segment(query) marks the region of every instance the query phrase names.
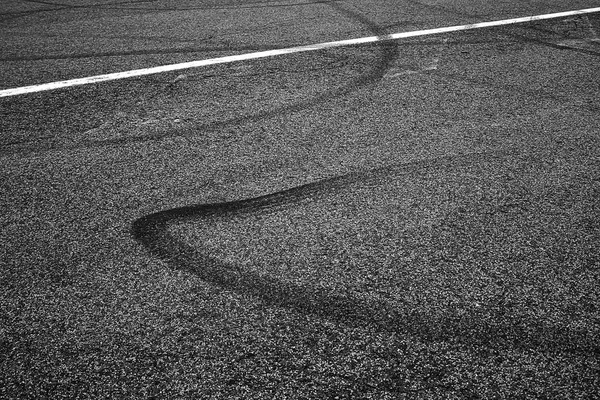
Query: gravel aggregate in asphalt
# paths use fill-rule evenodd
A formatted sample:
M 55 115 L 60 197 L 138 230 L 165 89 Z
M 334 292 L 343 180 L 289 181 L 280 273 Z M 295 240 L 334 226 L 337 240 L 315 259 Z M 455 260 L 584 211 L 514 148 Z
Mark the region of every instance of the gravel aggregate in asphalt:
M 349 47 L 0 99 L 0 210 L 0 398 L 324 398 L 423 399 L 472 398 L 594 398 L 598 391 L 599 186 L 600 181 L 597 16 L 468 32 L 376 45 Z M 0 10 L 2 59 L 1 88 L 51 79 L 247 51 L 278 45 L 323 41 L 386 32 L 564 10 L 564 2 L 401 2 L 274 2 L 160 1 L 138 2 L 63 2 L 70 7 L 9 0 Z M 162 50 L 197 47 L 201 37 L 200 52 L 169 53 Z M 568 8 L 590 8 L 592 1 L 572 1 Z M 207 40 L 218 24 L 222 37 Z

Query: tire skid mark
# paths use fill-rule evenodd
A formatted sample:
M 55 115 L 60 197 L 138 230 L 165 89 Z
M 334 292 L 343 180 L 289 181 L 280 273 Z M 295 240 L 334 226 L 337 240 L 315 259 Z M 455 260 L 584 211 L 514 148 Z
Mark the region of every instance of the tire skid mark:
M 515 33 L 509 33 L 506 35 L 516 39 L 539 44 L 562 50 L 568 50 L 596 56 L 600 55 L 600 52 L 574 46 L 566 46 L 540 39 L 533 38 Z M 413 4 L 420 6 L 427 9 L 438 10 L 446 14 L 462 17 L 473 18 L 481 18 L 482 16 L 478 14 L 467 13 L 458 11 L 452 8 L 440 5 L 430 4 L 424 3 L 418 0 L 408 0 Z M 536 26 L 536 24 L 529 24 L 524 27 L 528 30 L 555 34 L 556 32 Z M 583 15 L 574 17 L 572 18 L 579 18 L 587 20 L 590 32 L 597 37 L 597 33 L 591 25 L 588 16 Z
M 69 4 L 53 2 L 38 0 L 21 0 L 22 2 L 29 3 L 47 5 L 58 6 L 63 7 L 68 7 L 66 8 L 74 7 L 70 4 Z
M 214 220 L 227 221 L 246 215 L 256 217 L 262 214 L 282 213 L 308 202 L 322 201 L 351 189 L 355 186 L 383 180 L 391 176 L 411 180 L 426 180 L 428 176 L 437 176 L 449 171 L 478 169 L 485 162 L 502 162 L 508 155 L 515 156 L 514 149 L 493 152 L 469 154 L 388 166 L 366 172 L 352 173 L 249 199 L 213 204 L 197 204 L 161 211 L 141 217 L 132 223 L 131 230 L 132 237 L 146 248 L 149 253 L 174 269 L 187 271 L 210 283 L 241 294 L 254 296 L 266 305 L 292 309 L 300 314 L 312 315 L 335 322 L 386 332 L 414 335 L 426 341 L 449 340 L 486 346 L 510 346 L 521 348 L 561 349 L 570 352 L 596 351 L 589 332 L 546 325 L 542 322 L 526 320 L 521 316 L 507 316 L 503 309 L 492 311 L 492 315 L 474 313 L 465 315 L 449 313 L 437 317 L 412 310 L 409 304 L 394 305 L 380 297 L 359 296 L 349 291 L 340 291 L 282 280 L 245 269 L 240 266 L 223 261 L 185 242 L 170 231 L 169 226 L 192 221 L 197 224 Z
M 200 7 L 192 7 L 164 8 L 157 7 L 153 8 L 127 7 L 120 7 L 117 9 L 125 9 L 147 11 L 155 11 L 159 12 L 168 11 L 200 11 L 207 10 L 205 11 L 216 10 L 227 10 L 266 8 L 275 8 L 294 7 L 311 5 L 322 4 L 330 4 L 339 0 L 318 0 L 316 1 L 311 1 L 288 3 L 281 1 L 264 1 L 250 2 L 245 5 L 218 6 Z
M 162 48 L 113 52 L 103 52 L 68 54 L 61 54 L 38 56 L 40 55 L 21 55 L 13 57 L 0 57 L 0 61 L 9 62 L 54 60 L 61 60 L 90 58 L 136 56 L 163 54 L 174 54 L 197 53 L 238 51 L 258 51 L 275 50 L 281 47 L 274 44 L 272 45 L 230 46 Z M 514 42 L 508 38 L 504 40 L 463 40 L 450 42 L 448 39 L 443 39 L 443 45 L 447 47 L 460 46 L 467 44 L 491 44 L 501 42 Z M 429 41 L 411 41 L 397 44 L 398 49 L 417 46 L 429 47 L 436 44 Z M 172 38 L 136 37 L 118 37 L 119 39 L 142 40 L 170 41 Z M 439 60 L 439 56 L 435 57 L 432 64 Z M 191 42 L 188 40 L 181 40 L 180 43 L 186 43 Z M 440 45 L 440 56 L 443 49 Z M 117 37 L 107 37 L 110 38 L 117 38 Z
M 579 47 L 572 46 L 568 46 L 558 43 L 549 42 L 545 40 L 542 40 L 524 36 L 513 34 L 514 37 L 524 39 L 524 41 L 537 44 L 548 47 L 560 50 L 565 50 L 595 56 L 597 57 L 600 56 L 600 49 L 597 51 Z
M 37 143 L 34 148 L 22 149 L 24 143 L 29 143 L 29 141 L 20 141 L 16 149 L 6 149 L 11 152 L 34 152 L 61 149 L 74 150 L 82 148 L 99 148 L 109 146 L 119 146 L 176 137 L 189 137 L 198 136 L 200 132 L 210 132 L 245 123 L 259 121 L 283 114 L 294 113 L 326 102 L 333 98 L 337 98 L 378 82 L 382 79 L 398 55 L 398 47 L 396 42 L 378 42 L 367 46 L 381 48 L 381 54 L 378 62 L 366 73 L 340 86 L 325 91 L 313 98 L 253 114 L 244 115 L 227 120 L 208 123 L 192 123 L 180 128 L 173 128 L 168 131 L 128 137 L 111 138 L 104 140 L 87 140 L 83 138 L 75 143 L 70 140 L 51 143 L 48 147 L 41 149 Z M 363 16 L 353 11 L 349 11 L 337 4 L 330 4 L 330 6 L 340 13 L 363 24 L 378 36 L 385 35 L 385 31 Z
M 445 49 L 447 48 L 449 38 L 444 38 L 441 43 L 437 47 L 438 52 L 431 60 L 429 63 L 419 68 L 411 69 L 413 68 L 401 69 L 400 68 L 394 69 L 390 69 L 390 72 L 385 77 L 389 79 L 407 75 L 417 74 L 429 71 L 433 71 L 437 70 Z
M 84 5 L 76 5 L 61 3 L 31 0 L 23 0 L 29 3 L 53 6 L 57 8 L 39 9 L 37 10 L 23 11 L 11 13 L 0 13 L 0 17 L 6 17 L 0 19 L 3 22 L 12 21 L 16 19 L 36 14 L 48 12 L 55 12 L 69 10 L 76 10 L 94 8 L 107 9 L 111 9 L 110 5 L 143 3 L 153 2 L 159 0 L 135 0 L 100 4 Z
M 0 13 L 0 21 L 3 22 L 11 21 L 22 17 L 26 17 L 32 15 L 47 12 L 61 11 L 62 10 L 68 9 L 68 7 L 60 7 L 62 8 L 45 9 L 41 9 L 28 11 L 24 11 L 5 13 Z
M 291 3 L 287 3 L 280 1 L 264 1 L 250 2 L 245 5 L 217 6 L 207 7 L 151 7 L 132 7 L 126 5 L 156 3 L 161 0 L 137 0 L 116 2 L 82 5 L 60 3 L 34 0 L 25 0 L 26 2 L 46 5 L 59 6 L 60 8 L 41 10 L 38 11 L 55 11 L 67 9 L 82 9 L 91 8 L 111 10 L 126 10 L 156 12 L 199 11 L 222 10 L 252 9 L 261 8 L 273 8 L 296 7 L 332 3 L 339 0 L 326 0 L 308 1 Z
M 225 219 L 243 215 L 252 215 L 282 211 L 306 201 L 311 202 L 336 194 L 359 182 L 387 175 L 393 172 L 409 175 L 410 171 L 422 167 L 428 168 L 426 162 L 394 166 L 389 166 L 364 173 L 353 173 L 326 179 L 270 194 L 248 199 L 214 204 L 197 204 L 161 211 L 141 217 L 133 222 L 131 232 L 134 239 L 140 243 L 154 256 L 174 267 L 192 272 L 207 282 L 221 286 L 226 289 L 255 296 L 267 304 L 293 309 L 300 312 L 351 324 L 361 323 L 374 324 L 378 329 L 391 330 L 402 329 L 416 326 L 415 321 L 406 324 L 386 302 L 359 299 L 349 294 L 341 295 L 324 289 L 300 286 L 290 282 L 284 282 L 268 276 L 263 276 L 220 261 L 205 254 L 173 236 L 168 229 L 170 225 L 191 220 L 198 222 L 211 218 Z
M 379 61 L 370 72 L 340 87 L 328 90 L 313 98 L 305 101 L 254 114 L 241 116 L 225 121 L 206 124 L 188 126 L 168 132 L 145 136 L 127 137 L 98 142 L 97 141 L 85 142 L 85 147 L 94 146 L 121 145 L 181 136 L 186 137 L 195 136 L 200 132 L 212 131 L 249 122 L 255 122 L 275 116 L 283 114 L 298 112 L 309 107 L 313 107 L 334 98 L 351 93 L 362 87 L 368 86 L 382 80 L 398 55 L 398 45 L 394 42 L 379 42 L 374 45 L 381 48 L 381 56 Z M 357 21 L 367 27 L 377 36 L 385 35 L 385 31 L 381 29 L 371 21 L 358 13 L 347 9 L 333 2 L 330 6 L 343 15 Z
M 506 82 L 498 83 L 494 80 L 482 77 L 483 78 L 474 78 L 455 73 L 437 70 L 432 72 L 437 76 L 450 80 L 463 83 L 468 83 L 476 87 L 484 87 L 503 90 L 507 92 L 518 93 L 531 98 L 542 98 L 561 104 L 566 104 L 578 110 L 584 110 L 595 115 L 600 111 L 600 106 L 589 103 L 581 103 L 570 105 L 571 99 L 563 95 L 556 95 L 551 92 L 540 89 L 529 89 Z
M 37 56 L 38 55 L 9 57 L 0 57 L 0 61 L 8 62 L 29 61 L 58 60 L 80 59 L 87 58 L 117 57 L 128 56 L 139 56 L 161 54 L 177 54 L 196 53 L 217 52 L 240 51 L 254 51 L 273 50 L 279 48 L 274 45 L 272 46 L 242 46 L 234 48 L 230 47 L 194 47 L 172 48 L 162 48 L 156 49 L 138 50 L 111 52 L 100 52 L 72 54 L 64 54 Z
M 598 35 L 587 15 L 584 15 L 562 20 L 564 24 L 572 22 L 572 26 L 566 28 L 561 32 L 537 25 L 533 25 L 528 29 L 546 34 L 556 35 L 560 36 L 562 40 L 553 41 L 527 37 L 515 34 L 514 37 L 523 39 L 530 42 L 557 49 L 562 50 L 572 51 L 595 56 L 600 56 L 600 47 L 595 46 L 598 40 Z M 585 27 L 581 30 L 581 24 Z
M 60 6 L 70 8 L 101 8 L 105 6 L 110 6 L 126 4 L 151 3 L 158 1 L 159 0 L 139 0 L 119 1 L 106 3 L 88 4 L 81 5 L 73 4 L 61 3 L 45 1 L 37 0 L 22 0 L 30 3 L 36 3 L 40 4 L 49 5 Z

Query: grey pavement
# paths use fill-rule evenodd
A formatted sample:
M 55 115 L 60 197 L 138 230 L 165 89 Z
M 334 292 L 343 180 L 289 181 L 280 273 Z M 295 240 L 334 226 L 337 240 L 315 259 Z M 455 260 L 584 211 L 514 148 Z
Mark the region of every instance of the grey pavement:
M 599 392 L 600 178 L 600 16 L 592 15 L 281 56 L 0 99 L 0 398 L 362 398 L 385 399 L 542 398 L 589 399 Z M 594 7 L 595 1 L 244 1 L 8 1 L 0 6 L 0 89 L 275 48 Z

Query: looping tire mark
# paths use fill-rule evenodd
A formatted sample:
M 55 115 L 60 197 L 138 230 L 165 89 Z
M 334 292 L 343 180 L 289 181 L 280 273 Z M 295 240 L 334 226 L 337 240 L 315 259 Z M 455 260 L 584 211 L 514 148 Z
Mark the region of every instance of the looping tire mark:
M 204 123 L 191 123 L 181 128 L 172 129 L 164 132 L 156 132 L 151 134 L 129 137 L 120 137 L 115 139 L 97 140 L 87 140 L 83 139 L 74 144 L 57 143 L 52 144 L 51 149 L 61 148 L 68 149 L 89 148 L 111 146 L 118 146 L 175 137 L 191 137 L 196 136 L 201 132 L 209 132 L 244 123 L 259 121 L 277 115 L 296 112 L 324 103 L 330 100 L 356 91 L 364 87 L 381 81 L 397 56 L 398 52 L 398 45 L 394 42 L 380 42 L 370 45 L 381 49 L 381 54 L 378 63 L 374 65 L 370 71 L 348 82 L 342 86 L 329 89 L 310 99 L 253 114 L 249 114 L 223 121 Z M 341 14 L 361 23 L 378 36 L 384 35 L 385 31 L 359 13 L 352 11 L 332 2 L 330 6 Z M 115 99 L 103 101 L 103 105 L 115 103 Z M 26 103 L 25 107 L 29 108 L 30 104 Z
M 382 49 L 380 59 L 370 72 L 355 79 L 342 86 L 328 90 L 317 96 L 308 100 L 283 106 L 255 114 L 245 115 L 217 123 L 201 124 L 194 124 L 177 130 L 145 136 L 127 137 L 99 142 L 84 142 L 85 147 L 128 144 L 179 136 L 195 136 L 200 132 L 206 132 L 248 122 L 256 122 L 277 115 L 296 112 L 312 107 L 330 100 L 353 92 L 361 88 L 378 82 L 382 80 L 398 55 L 398 46 L 396 42 L 378 42 L 374 45 Z M 378 36 L 385 35 L 385 31 L 359 13 L 346 9 L 335 3 L 329 5 L 340 13 L 356 21 L 369 28 L 372 33 Z
M 152 255 L 174 269 L 187 271 L 209 283 L 237 293 L 254 296 L 266 305 L 291 309 L 300 314 L 311 315 L 338 323 L 386 332 L 413 335 L 425 341 L 449 340 L 491 347 L 508 346 L 518 348 L 557 348 L 569 352 L 586 352 L 597 348 L 586 332 L 551 326 L 537 320 L 523 320 L 518 315 L 512 316 L 501 307 L 490 315 L 448 313 L 433 315 L 421 310 L 415 310 L 401 299 L 394 299 L 395 304 L 387 300 L 386 294 L 371 296 L 360 296 L 349 290 L 342 291 L 289 281 L 252 271 L 209 255 L 203 248 L 190 245 L 170 230 L 170 226 L 184 223 L 235 219 L 248 215 L 255 217 L 266 214 L 283 213 L 302 203 L 325 199 L 346 191 L 356 185 L 370 186 L 391 176 L 411 181 L 421 181 L 428 186 L 428 176 L 438 176 L 450 171 L 467 171 L 471 173 L 500 165 L 510 154 L 515 157 L 515 149 L 508 150 L 469 154 L 388 166 L 366 172 L 349 174 L 319 181 L 259 197 L 222 203 L 192 205 L 161 211 L 141 217 L 132 223 L 131 232 L 133 239 L 145 247 Z M 455 228 L 460 235 L 463 224 L 459 221 Z M 447 241 L 448 235 L 440 234 L 439 238 L 434 240 Z M 501 206 L 496 212 L 506 212 Z

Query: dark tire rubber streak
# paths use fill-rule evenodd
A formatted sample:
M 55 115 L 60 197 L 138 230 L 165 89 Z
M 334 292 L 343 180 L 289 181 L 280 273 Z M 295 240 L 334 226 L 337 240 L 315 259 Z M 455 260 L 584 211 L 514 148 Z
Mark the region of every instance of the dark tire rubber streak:
M 398 54 L 398 47 L 396 42 L 384 42 L 373 45 L 382 48 L 380 61 L 370 72 L 340 87 L 329 90 L 309 100 L 254 114 L 241 116 L 225 121 L 187 127 L 162 134 L 146 136 L 128 137 L 111 140 L 85 142 L 84 146 L 89 147 L 111 145 L 118 145 L 142 142 L 170 137 L 185 136 L 183 137 L 196 136 L 200 132 L 212 131 L 249 122 L 254 122 L 286 113 L 297 112 L 325 102 L 331 99 L 351 93 L 361 88 L 380 81 L 391 66 Z M 370 20 L 356 12 L 348 10 L 334 3 L 327 3 L 338 12 L 354 20 L 367 27 L 375 36 L 382 36 L 386 33 Z
M 398 55 L 398 47 L 396 42 L 384 42 L 367 45 L 381 48 L 381 55 L 379 61 L 370 71 L 340 87 L 336 87 L 325 91 L 312 99 L 282 106 L 254 114 L 244 115 L 227 120 L 208 123 L 193 124 L 181 128 L 153 134 L 131 137 L 101 140 L 83 140 L 74 144 L 53 143 L 47 147 L 40 150 L 40 143 L 35 143 L 35 148 L 24 148 L 10 149 L 10 152 L 32 152 L 61 149 L 95 148 L 109 146 L 117 146 L 157 140 L 173 137 L 192 137 L 197 136 L 204 132 L 216 131 L 227 127 L 250 122 L 256 122 L 282 114 L 298 112 L 353 92 L 380 81 L 391 66 Z M 386 33 L 375 24 L 358 13 L 347 10 L 339 5 L 327 3 L 338 12 L 343 14 L 369 28 L 373 34 L 380 36 Z M 6 104 L 14 109 L 13 113 L 20 114 L 22 109 L 31 109 L 31 96 L 22 96 Z M 113 98 L 119 94 L 108 91 L 109 99 L 103 96 L 86 94 L 82 97 L 100 99 L 103 107 L 107 104 L 119 104 L 119 99 Z M 54 96 L 48 96 L 42 93 L 38 96 L 43 103 L 49 103 L 38 106 L 38 108 L 53 108 L 53 104 L 61 101 Z M 80 90 L 84 93 L 99 90 L 93 88 L 73 89 L 73 91 Z M 66 91 L 56 95 L 59 99 L 63 97 L 70 98 Z M 16 145 L 22 145 L 30 141 L 17 141 Z M 82 98 L 78 95 L 75 100 Z
M 585 337 L 578 338 L 579 332 L 557 330 L 549 335 L 539 335 L 540 331 L 548 332 L 555 328 L 538 326 L 526 331 L 518 321 L 482 323 L 482 320 L 449 316 L 442 320 L 432 321 L 430 316 L 398 310 L 385 300 L 360 298 L 350 293 L 341 294 L 322 288 L 300 285 L 244 270 L 203 253 L 201 249 L 191 246 L 169 233 L 169 226 L 187 221 L 200 222 L 209 218 L 227 219 L 244 214 L 256 214 L 272 212 L 291 207 L 295 204 L 329 196 L 348 189 L 357 183 L 390 175 L 438 174 L 447 169 L 476 164 L 485 157 L 501 157 L 493 154 L 479 154 L 461 158 L 447 158 L 386 167 L 363 173 L 356 173 L 328 179 L 267 195 L 249 199 L 223 203 L 191 205 L 158 212 L 140 218 L 132 223 L 132 236 L 155 256 L 174 268 L 189 271 L 206 281 L 236 292 L 255 296 L 268 305 L 290 308 L 300 313 L 315 315 L 342 323 L 369 327 L 375 330 L 413 334 L 425 340 L 449 339 L 488 346 L 507 345 L 518 347 L 553 347 L 557 345 L 568 350 L 579 351 L 577 343 L 586 343 Z M 224 126 L 263 119 L 284 112 L 293 112 L 354 90 L 358 84 L 363 85 L 380 80 L 397 54 L 397 45 L 393 42 L 381 44 L 384 50 L 380 64 L 367 76 L 346 86 L 325 93 L 310 102 L 304 102 L 249 116 L 244 116 L 210 126 L 198 127 L 197 130 L 216 129 Z M 334 6 L 338 11 L 369 26 L 378 35 L 385 33 L 355 12 Z M 118 143 L 147 140 L 147 137 L 119 139 L 112 143 Z M 543 337 L 555 337 L 555 342 L 547 343 Z
M 342 293 L 327 289 L 285 281 L 243 269 L 208 255 L 200 248 L 188 244 L 168 231 L 170 226 L 192 221 L 200 226 L 203 221 L 218 219 L 225 221 L 247 215 L 256 216 L 278 212 L 283 213 L 304 203 L 322 200 L 352 190 L 353 186 L 375 184 L 390 177 L 427 182 L 429 176 L 440 176 L 449 171 L 463 171 L 484 170 L 491 165 L 500 165 L 509 154 L 514 157 L 516 153 L 513 149 L 500 152 L 473 154 L 389 166 L 362 173 L 355 173 L 316 182 L 260 197 L 223 203 L 191 205 L 158 212 L 140 218 L 132 224 L 132 236 L 154 256 L 173 268 L 190 272 L 208 282 L 238 293 L 255 296 L 267 305 L 292 309 L 299 313 L 313 315 L 339 323 L 369 328 L 378 331 L 414 335 L 425 341 L 450 340 L 470 345 L 495 346 L 507 346 L 517 348 L 560 349 L 567 352 L 597 351 L 597 346 L 591 344 L 588 333 L 547 325 L 542 322 L 523 320 L 500 311 L 492 318 L 475 315 L 460 316 L 451 313 L 442 317 L 434 317 L 413 311 L 409 306 L 394 305 L 380 298 L 357 296 L 350 291 Z M 531 153 L 521 157 L 532 157 Z

